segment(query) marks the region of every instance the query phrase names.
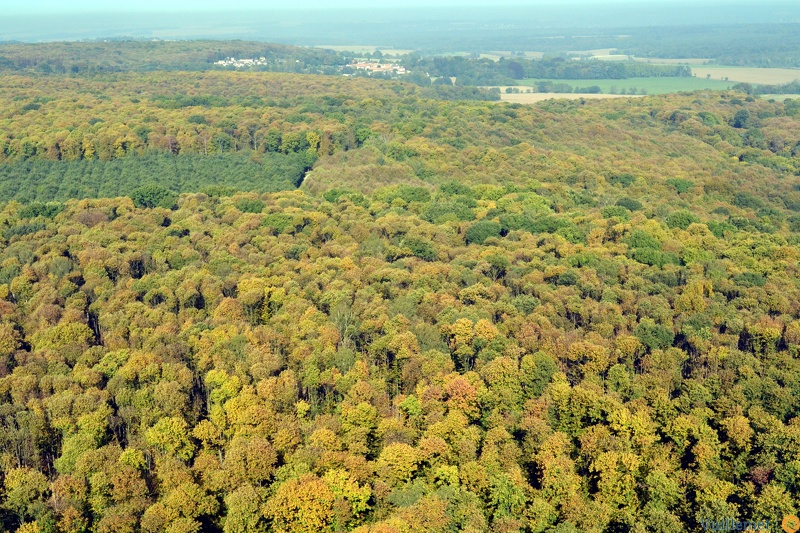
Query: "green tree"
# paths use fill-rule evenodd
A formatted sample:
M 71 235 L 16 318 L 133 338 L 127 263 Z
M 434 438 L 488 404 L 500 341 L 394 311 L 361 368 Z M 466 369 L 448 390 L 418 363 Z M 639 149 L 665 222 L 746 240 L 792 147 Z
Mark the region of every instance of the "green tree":
M 501 232 L 501 227 L 499 223 L 488 220 L 479 220 L 471 225 L 467 230 L 465 235 L 467 244 L 483 244 L 489 237 L 499 237 Z
M 138 208 L 151 208 L 160 207 L 169 209 L 174 207 L 177 196 L 174 192 L 162 186 L 153 184 L 143 186 L 135 190 L 131 195 L 131 199 Z
M 166 454 L 174 456 L 182 460 L 187 461 L 191 459 L 194 454 L 195 447 L 190 438 L 188 431 L 189 427 L 184 419 L 176 417 L 168 417 L 161 419 L 152 427 L 147 430 L 145 435 L 148 444 Z

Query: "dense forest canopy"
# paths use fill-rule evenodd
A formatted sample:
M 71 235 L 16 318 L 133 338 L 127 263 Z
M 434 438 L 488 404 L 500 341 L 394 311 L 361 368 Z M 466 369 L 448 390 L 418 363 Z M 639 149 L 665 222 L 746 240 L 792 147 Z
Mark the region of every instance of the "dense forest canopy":
M 126 72 L 90 76 L 18 73 L 0 76 L 0 375 L 0 530 L 12 532 L 390 532 L 701 531 L 705 521 L 770 521 L 799 512 L 800 470 L 800 102 L 756 99 L 744 92 L 702 92 L 616 101 L 548 101 L 534 107 L 492 102 L 476 89 L 426 88 L 397 81 L 254 72 Z
M 687 27 L 652 27 L 640 29 L 631 43 L 624 44 L 624 38 L 620 40 L 619 49 L 625 53 L 646 57 L 667 58 L 708 58 L 719 64 L 740 66 L 800 68 L 800 24 L 794 21 L 790 23 L 777 24 L 694 25 Z

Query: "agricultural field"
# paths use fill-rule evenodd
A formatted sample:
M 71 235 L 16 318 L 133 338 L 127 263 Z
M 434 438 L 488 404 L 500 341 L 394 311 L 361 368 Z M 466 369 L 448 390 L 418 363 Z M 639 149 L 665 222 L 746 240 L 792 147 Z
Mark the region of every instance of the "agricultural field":
M 591 57 L 594 59 L 604 61 L 627 61 L 631 57 L 626 55 L 620 54 L 606 54 L 604 55 L 595 55 Z
M 782 68 L 741 67 L 711 64 L 714 60 L 706 58 L 654 58 L 634 57 L 634 61 L 656 64 L 668 65 L 683 64 L 691 66 L 693 74 L 699 78 L 705 78 L 709 75 L 712 80 L 725 80 L 744 83 L 765 84 L 784 84 L 800 79 L 800 69 Z
M 764 94 L 759 97 L 766 100 L 771 100 L 782 101 L 788 99 L 800 99 L 800 95 L 794 94 Z
M 509 51 L 490 51 L 485 53 L 480 54 L 480 58 L 486 58 L 498 61 L 502 58 L 521 57 L 527 59 L 542 59 L 546 53 L 539 51 L 519 51 L 515 52 Z
M 589 93 L 510 93 L 512 94 L 501 93 L 501 101 L 513 103 L 526 104 L 533 104 L 552 99 L 568 99 L 572 100 L 585 99 L 601 99 L 624 98 L 634 98 L 644 96 L 642 95 L 624 95 Z
M 575 54 L 587 56 L 595 56 L 597 57 L 613 55 L 618 52 L 617 48 L 596 48 L 598 49 L 582 50 L 574 50 L 567 52 L 570 54 Z
M 714 60 L 710 58 L 662 58 L 640 57 L 633 56 L 633 61 L 656 64 L 680 65 L 684 64 L 692 66 L 697 65 L 707 65 Z
M 790 83 L 796 80 L 800 79 L 800 70 L 796 69 L 774 68 L 737 67 L 710 65 L 699 67 L 692 67 L 693 72 L 697 78 L 705 78 L 710 75 L 711 80 L 725 80 L 726 78 L 731 81 L 758 84 L 781 84 Z
M 636 93 L 657 94 L 663 94 L 699 90 L 729 90 L 736 82 L 727 82 L 717 79 L 707 79 L 699 77 L 659 77 L 616 79 L 584 79 L 578 80 L 548 79 L 527 79 L 519 81 L 521 86 L 532 87 L 540 82 L 550 81 L 556 84 L 565 83 L 574 87 L 585 87 L 598 86 L 603 93 L 612 94 L 625 92 L 630 93 L 632 88 L 636 88 Z

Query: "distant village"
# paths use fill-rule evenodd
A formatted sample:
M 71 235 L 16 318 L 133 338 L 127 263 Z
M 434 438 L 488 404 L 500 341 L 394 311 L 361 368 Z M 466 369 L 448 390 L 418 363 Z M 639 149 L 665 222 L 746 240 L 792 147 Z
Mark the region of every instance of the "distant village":
M 257 59 L 236 59 L 231 57 L 221 60 L 215 62 L 214 64 L 225 67 L 244 68 L 252 67 L 257 66 L 267 66 L 267 61 L 266 57 L 261 57 Z
M 381 73 L 396 74 L 401 75 L 409 72 L 402 66 L 395 63 L 364 62 L 352 61 L 352 63 L 345 66 L 357 70 L 363 70 L 372 73 Z
M 354 60 L 349 64 L 339 66 L 339 70 L 352 69 L 355 71 L 363 71 L 369 73 L 370 75 L 374 73 L 394 75 L 404 75 L 408 73 L 405 67 L 396 63 L 382 63 L 375 61 L 362 61 Z M 214 62 L 214 65 L 225 67 L 230 67 L 238 69 L 243 68 L 249 68 L 268 65 L 267 59 L 264 56 L 256 59 L 238 59 L 231 57 Z M 345 77 L 352 74 L 344 73 Z

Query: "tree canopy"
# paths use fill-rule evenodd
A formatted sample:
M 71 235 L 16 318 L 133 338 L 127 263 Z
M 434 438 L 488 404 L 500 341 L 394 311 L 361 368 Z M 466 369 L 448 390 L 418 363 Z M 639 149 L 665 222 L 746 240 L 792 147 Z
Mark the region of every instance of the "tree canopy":
M 750 99 L 742 92 L 707 92 L 611 101 L 550 101 L 534 106 L 441 98 L 434 90 L 395 81 L 263 73 L 155 73 L 83 77 L 19 75 L 0 78 L 0 231 L 0 530 L 17 532 L 142 531 L 697 531 L 709 520 L 768 520 L 798 512 L 800 419 L 800 127 L 795 103 Z

